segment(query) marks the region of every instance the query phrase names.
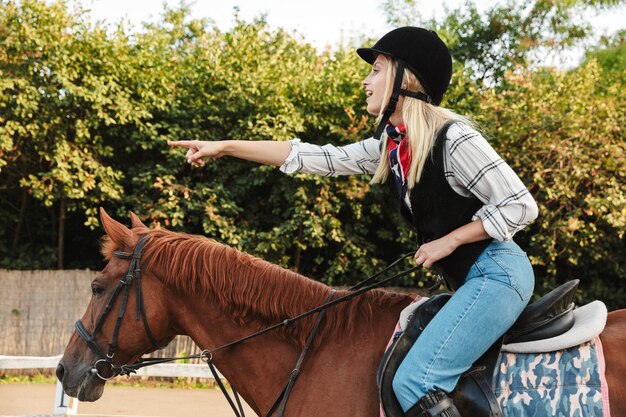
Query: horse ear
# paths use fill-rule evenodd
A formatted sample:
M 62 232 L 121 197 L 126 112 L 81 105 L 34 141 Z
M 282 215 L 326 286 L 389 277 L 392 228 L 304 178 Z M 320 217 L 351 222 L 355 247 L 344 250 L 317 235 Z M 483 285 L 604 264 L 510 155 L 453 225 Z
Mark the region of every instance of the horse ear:
M 101 221 L 107 235 L 117 246 L 121 248 L 127 246 L 133 246 L 133 235 L 130 229 L 118 222 L 111 218 L 101 206 L 100 213 Z
M 131 211 L 130 214 L 132 224 L 132 228 L 147 228 L 136 214 Z

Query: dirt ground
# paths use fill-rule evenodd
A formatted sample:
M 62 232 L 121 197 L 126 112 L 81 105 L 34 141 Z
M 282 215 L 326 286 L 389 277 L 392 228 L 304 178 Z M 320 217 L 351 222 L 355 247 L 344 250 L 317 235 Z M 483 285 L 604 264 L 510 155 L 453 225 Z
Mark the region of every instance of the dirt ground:
M 92 403 L 78 403 L 78 415 L 101 416 L 139 416 L 162 417 L 233 417 L 234 413 L 219 389 L 201 389 L 159 388 L 114 386 L 107 386 L 101 399 Z M 53 410 L 55 391 L 55 384 L 0 384 L 0 417 L 7 416 L 42 416 L 51 415 Z M 256 416 L 247 405 L 245 409 L 246 416 Z

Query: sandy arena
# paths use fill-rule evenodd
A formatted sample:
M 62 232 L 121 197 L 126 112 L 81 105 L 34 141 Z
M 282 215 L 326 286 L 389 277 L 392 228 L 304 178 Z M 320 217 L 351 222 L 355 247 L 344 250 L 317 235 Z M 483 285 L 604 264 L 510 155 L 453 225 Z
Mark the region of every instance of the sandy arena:
M 144 387 L 107 386 L 101 399 L 92 403 L 79 403 L 78 410 L 78 416 L 139 416 L 162 417 L 233 417 L 234 413 L 219 389 L 148 388 Z M 0 384 L 0 416 L 52 416 L 55 392 L 55 384 Z M 245 409 L 246 416 L 256 416 L 247 405 Z

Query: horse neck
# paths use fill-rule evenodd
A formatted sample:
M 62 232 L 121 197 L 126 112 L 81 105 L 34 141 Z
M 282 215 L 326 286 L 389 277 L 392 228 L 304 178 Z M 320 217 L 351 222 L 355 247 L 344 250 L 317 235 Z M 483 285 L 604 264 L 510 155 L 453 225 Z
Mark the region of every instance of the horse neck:
M 276 398 L 282 389 L 279 381 L 285 381 L 297 359 L 297 348 L 288 341 L 271 334 L 265 334 L 217 351 L 213 352 L 213 362 L 232 387 L 236 389 L 249 406 L 260 416 Z M 215 349 L 252 334 L 259 330 L 258 326 L 251 323 L 242 324 L 219 309 L 207 305 L 206 300 L 192 300 L 186 299 L 187 320 L 183 320 L 181 333 L 189 335 L 200 349 Z
M 375 324 L 359 321 L 351 323 L 353 334 L 349 337 L 338 335 L 323 339 L 322 345 L 312 347 L 305 359 L 298 381 L 288 402 L 288 415 L 316 416 L 375 415 L 378 408 L 375 380 L 375 373 L 385 345 L 391 334 L 401 308 L 405 302 L 386 309 L 376 305 L 372 307 L 378 318 Z M 299 345 L 279 336 L 274 331 L 214 353 L 214 363 L 225 377 L 257 415 L 264 416 L 283 390 L 297 362 L 302 349 Z M 191 300 L 186 296 L 180 301 L 185 303 L 187 320 L 182 333 L 188 334 L 201 349 L 219 347 L 258 331 L 258 325 L 239 323 L 200 297 Z M 344 404 L 350 409 L 332 408 L 314 409 L 325 402 Z M 307 411 L 291 412 L 289 408 L 300 406 Z M 196 317 L 202 317 L 201 324 Z
M 238 252 L 234 255 L 238 264 L 233 264 L 232 260 L 199 269 L 216 281 L 211 283 L 204 282 L 202 286 L 196 286 L 196 291 L 180 290 L 171 310 L 178 311 L 176 320 L 179 333 L 189 335 L 200 349 L 213 349 L 250 335 L 262 329 L 322 304 L 330 292 L 330 288 L 288 271 Z M 282 390 L 300 354 L 301 345 L 280 334 L 281 328 L 266 334 L 214 353 L 214 363 L 229 382 L 258 414 L 266 411 Z M 188 276 L 185 280 L 205 280 L 200 276 Z M 228 257 L 236 252 L 227 252 Z
M 177 333 L 189 335 L 201 349 L 213 349 L 249 335 L 259 330 L 322 304 L 330 295 L 330 288 L 236 251 L 236 262 L 232 260 L 232 252 L 221 248 L 224 252 L 209 265 L 203 265 L 194 276 L 181 273 L 177 292 L 167 301 L 173 303 L 169 309 L 175 317 Z M 350 316 L 337 313 L 341 307 L 335 307 L 326 315 L 327 322 L 349 324 L 351 337 L 324 329 L 315 338 L 323 343 L 312 349 L 306 359 L 296 387 L 289 401 L 288 409 L 299 405 L 310 411 L 303 412 L 288 412 L 289 415 L 370 415 L 377 410 L 377 398 L 374 373 L 386 343 L 391 334 L 401 308 L 409 302 L 408 298 L 399 297 L 380 302 L 380 296 L 359 296 Z M 282 391 L 294 368 L 302 349 L 302 342 L 296 342 L 274 330 L 266 334 L 217 352 L 213 356 L 215 365 L 258 415 L 264 415 Z M 317 390 L 332 401 L 349 404 L 353 409 L 330 414 L 325 410 L 316 409 L 322 402 L 303 396 L 304 386 L 306 391 Z M 345 386 L 357 387 L 351 391 L 360 398 L 328 398 L 333 395 L 345 395 Z M 354 317 L 364 315 L 369 311 L 370 319 L 361 320 Z M 195 280 L 204 280 L 202 285 L 193 285 Z M 213 256 L 194 256 L 199 259 L 207 259 Z M 307 330 L 315 318 L 310 318 Z M 294 327 L 308 324 L 298 322 Z

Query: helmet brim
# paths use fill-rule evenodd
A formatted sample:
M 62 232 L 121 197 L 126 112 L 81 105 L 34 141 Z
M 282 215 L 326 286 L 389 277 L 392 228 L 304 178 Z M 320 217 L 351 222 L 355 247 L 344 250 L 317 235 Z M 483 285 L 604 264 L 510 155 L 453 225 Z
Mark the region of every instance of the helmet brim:
M 384 51 L 373 48 L 358 48 L 356 51 L 359 56 L 365 61 L 371 65 L 375 62 L 376 58 L 379 54 L 383 54 L 389 56 L 389 53 L 384 52 Z

